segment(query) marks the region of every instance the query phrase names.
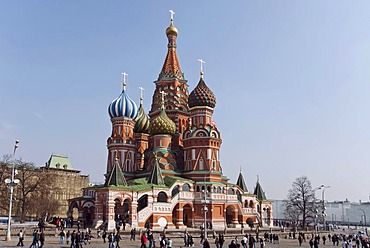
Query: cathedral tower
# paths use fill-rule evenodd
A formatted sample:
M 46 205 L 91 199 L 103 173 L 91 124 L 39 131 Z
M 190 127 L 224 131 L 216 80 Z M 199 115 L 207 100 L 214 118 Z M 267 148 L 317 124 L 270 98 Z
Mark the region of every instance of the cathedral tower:
M 190 118 L 190 124 L 188 129 L 184 134 L 183 138 L 184 146 L 184 171 L 204 171 L 221 172 L 222 170 L 220 163 L 219 152 L 222 141 L 221 136 L 212 117 L 215 105 L 216 105 L 216 99 L 214 94 L 208 87 L 204 81 L 203 76 L 202 65 L 201 67 L 200 80 L 198 84 L 189 96 Z M 205 61 L 199 60 L 201 64 Z
M 184 75 L 181 69 L 176 50 L 177 45 L 176 42 L 178 31 L 173 22 L 173 16 L 174 12 L 172 10 L 171 15 L 171 25 L 166 29 L 166 33 L 168 40 L 168 51 L 161 71 L 158 78 L 155 82 L 155 90 L 153 96 L 150 114 L 149 115 L 152 120 L 161 113 L 161 93 L 162 91 L 166 93 L 166 108 L 165 110 L 168 116 L 176 125 L 176 132 L 172 139 L 172 143 L 174 147 L 182 146 L 181 134 L 186 130 L 189 116 L 188 109 L 188 89 L 187 80 L 185 80 Z
M 112 101 L 109 106 L 108 109 L 112 124 L 112 132 L 107 141 L 108 154 L 107 169 L 107 175 L 112 169 L 115 162 L 115 157 L 117 157 L 120 166 L 123 172 L 132 172 L 136 171 L 136 163 L 135 159 L 136 155 L 136 146 L 134 136 L 135 119 L 138 114 L 138 108 L 136 104 L 126 93 L 126 81 L 125 76 L 128 74 L 123 73 L 124 78 L 123 81 L 123 89 L 119 97 Z M 117 150 L 117 156 L 114 155 Z

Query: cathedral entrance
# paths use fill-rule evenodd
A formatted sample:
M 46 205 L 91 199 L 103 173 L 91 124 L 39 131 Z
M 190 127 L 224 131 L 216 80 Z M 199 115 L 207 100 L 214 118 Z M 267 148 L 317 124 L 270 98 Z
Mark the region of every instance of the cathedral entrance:
M 115 219 L 116 225 L 118 225 L 125 230 L 127 224 L 131 224 L 131 218 L 130 214 L 131 202 L 129 199 L 125 199 L 122 203 L 120 199 L 117 198 L 113 201 L 115 201 L 115 209 L 114 207 Z
M 232 225 L 233 217 L 233 215 L 235 207 L 233 206 L 228 206 L 226 209 L 226 222 L 228 226 L 231 225 Z
M 186 204 L 183 208 L 183 222 L 185 226 L 189 227 L 193 227 L 193 212 L 192 207 L 188 204 Z

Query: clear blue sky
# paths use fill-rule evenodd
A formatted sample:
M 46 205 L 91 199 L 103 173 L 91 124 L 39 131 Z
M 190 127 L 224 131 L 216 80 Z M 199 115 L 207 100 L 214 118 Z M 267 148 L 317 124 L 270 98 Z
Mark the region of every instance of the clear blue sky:
M 217 102 L 214 117 L 223 138 L 221 157 L 224 173 L 235 183 L 241 166 L 249 189 L 253 190 L 258 175 L 269 199 L 284 199 L 295 178 L 306 174 L 314 187 L 324 184 L 332 186 L 324 192 L 328 200 L 369 200 L 370 126 L 369 108 L 370 104 L 370 1 L 360 1 L 180 1 L 3 1 L 0 6 L 0 154 L 11 154 L 15 138 L 21 141 L 16 157 L 42 166 L 52 153 L 68 154 L 74 167 L 89 175 L 92 181 L 102 181 L 106 168 L 106 141 L 112 131 L 107 109 L 109 103 L 121 93 L 121 72 L 128 72 L 128 94 L 138 102 L 140 85 L 145 88 L 145 107 L 149 110 L 155 81 L 161 69 L 167 50 L 166 28 L 169 24 L 169 8 L 175 11 L 175 25 L 179 29 L 178 54 L 182 69 L 192 91 L 199 79 L 199 58 L 204 58 L 205 81 L 217 96 Z

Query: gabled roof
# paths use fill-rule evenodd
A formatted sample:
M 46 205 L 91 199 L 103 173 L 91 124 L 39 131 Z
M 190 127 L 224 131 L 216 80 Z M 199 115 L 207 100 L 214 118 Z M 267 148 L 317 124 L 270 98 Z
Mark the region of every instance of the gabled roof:
M 259 180 L 258 180 L 254 191 L 254 195 L 256 195 L 258 199 L 262 201 L 267 200 L 265 193 L 263 190 L 261 185 L 260 184 Z
M 108 176 L 104 186 L 127 186 L 127 183 L 122 171 L 119 165 L 118 160 L 117 158 L 113 168 Z
M 150 175 L 147 181 L 148 184 L 163 185 L 165 185 L 164 181 L 159 164 L 157 159 L 155 159 L 155 163 L 152 170 Z
M 248 190 L 242 174 L 242 173 L 241 169 L 236 183 L 236 185 L 238 185 L 244 192 L 248 192 Z

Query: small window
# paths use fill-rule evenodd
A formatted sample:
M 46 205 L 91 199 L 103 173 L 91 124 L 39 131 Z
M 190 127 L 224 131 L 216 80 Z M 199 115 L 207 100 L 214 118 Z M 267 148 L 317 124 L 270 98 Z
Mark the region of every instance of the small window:
M 157 202 L 167 202 L 167 194 L 164 192 L 159 192 L 158 195 Z
M 184 191 L 189 192 L 190 190 L 190 185 L 188 184 L 184 184 L 182 187 L 182 191 Z

